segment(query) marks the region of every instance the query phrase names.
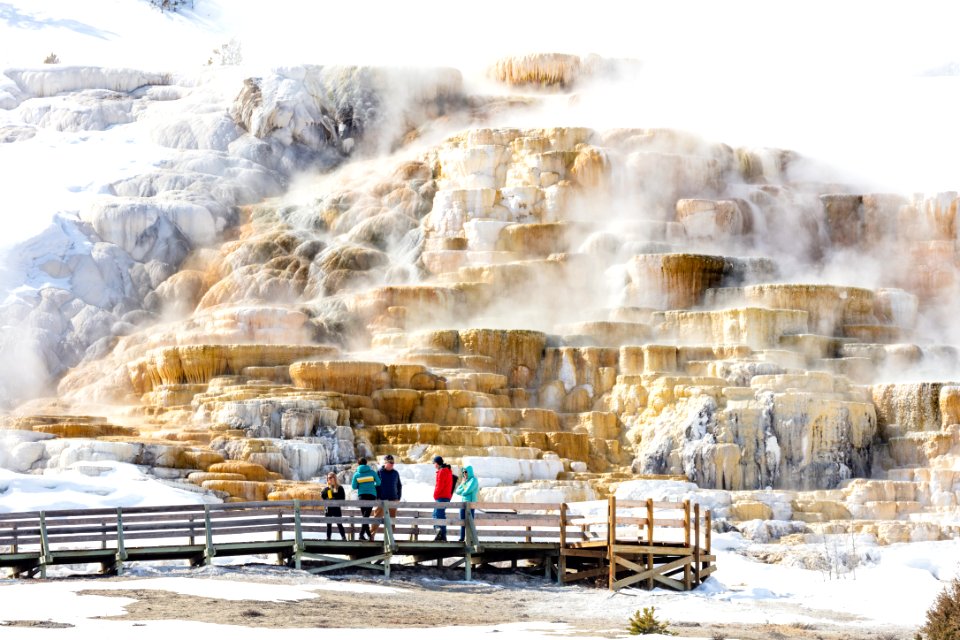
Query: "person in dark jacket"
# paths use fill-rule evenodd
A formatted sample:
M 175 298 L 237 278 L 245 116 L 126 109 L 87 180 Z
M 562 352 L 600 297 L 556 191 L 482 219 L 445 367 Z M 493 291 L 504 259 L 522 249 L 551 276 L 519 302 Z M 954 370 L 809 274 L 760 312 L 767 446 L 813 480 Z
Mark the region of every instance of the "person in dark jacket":
M 339 500 L 341 501 L 345 499 L 345 492 L 343 486 L 339 484 L 337 476 L 335 472 L 329 472 L 326 477 L 327 481 L 327 486 L 321 491 L 321 500 Z M 331 518 L 342 518 L 342 509 L 337 506 L 330 506 L 326 508 L 325 515 Z M 327 541 L 331 539 L 333 523 L 328 522 L 326 528 L 326 535 Z M 342 523 L 338 521 L 337 526 L 342 539 L 346 540 L 345 530 Z
M 444 463 L 443 458 L 437 454 L 433 460 L 436 471 L 436 477 L 435 488 L 433 497 L 435 502 L 450 502 L 453 491 L 453 477 L 450 465 Z M 446 541 L 446 534 L 447 530 L 446 526 L 434 525 L 438 532 L 434 540 L 437 541 Z M 433 518 L 439 520 L 446 520 L 445 508 L 435 508 L 433 514 Z
M 395 461 L 393 456 L 388 454 L 384 457 L 383 466 L 379 469 L 378 474 L 380 478 L 380 483 L 378 487 L 378 498 L 382 501 L 392 501 L 394 502 L 402 500 L 402 484 L 399 472 L 394 467 Z M 381 501 L 374 509 L 373 514 L 373 518 L 382 518 L 384 513 L 383 504 Z M 371 526 L 371 534 L 375 536 L 379 528 L 379 524 L 375 523 Z M 391 518 L 395 518 L 398 510 L 394 507 L 390 507 L 389 511 Z
M 352 478 L 351 487 L 358 492 L 358 500 L 362 500 L 377 501 L 377 488 L 380 483 L 379 475 L 368 465 L 366 457 L 361 457 L 358 461 L 359 465 Z M 361 526 L 360 540 L 373 540 L 368 523 Z M 360 507 L 362 517 L 366 519 L 371 516 L 373 505 L 366 507 Z

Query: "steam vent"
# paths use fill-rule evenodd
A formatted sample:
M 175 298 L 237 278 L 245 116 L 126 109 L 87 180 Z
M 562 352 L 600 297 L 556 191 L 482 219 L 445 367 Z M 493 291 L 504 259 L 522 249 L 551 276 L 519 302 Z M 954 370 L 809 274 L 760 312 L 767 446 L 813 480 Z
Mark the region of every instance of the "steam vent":
M 533 121 L 541 105 L 559 98 L 574 106 L 579 88 L 630 71 L 626 62 L 552 54 L 497 61 L 490 69 L 491 95 L 471 95 L 457 70 L 397 71 L 309 66 L 279 70 L 234 87 L 221 113 L 163 125 L 156 138 L 184 156 L 161 169 L 112 183 L 63 236 L 88 239 L 30 263 L 52 284 L 0 306 L 0 325 L 27 328 L 40 375 L 4 383 L 0 466 L 23 474 L 65 468 L 77 462 L 111 460 L 134 463 L 160 478 L 227 501 L 315 499 L 330 469 L 348 477 L 359 456 L 394 455 L 409 482 L 432 483 L 432 457 L 473 467 L 482 484 L 481 500 L 542 502 L 655 497 L 669 491 L 712 508 L 716 525 L 738 527 L 747 535 L 866 533 L 885 543 L 956 537 L 960 487 L 960 353 L 949 343 L 958 291 L 957 194 L 867 193 L 792 150 L 735 147 L 679 130 L 550 126 L 510 128 L 503 121 Z M 133 120 L 199 90 L 168 76 L 104 70 L 62 101 L 94 100 L 84 90 L 108 88 Z M 19 106 L 42 100 L 58 69 L 8 75 L 9 99 Z

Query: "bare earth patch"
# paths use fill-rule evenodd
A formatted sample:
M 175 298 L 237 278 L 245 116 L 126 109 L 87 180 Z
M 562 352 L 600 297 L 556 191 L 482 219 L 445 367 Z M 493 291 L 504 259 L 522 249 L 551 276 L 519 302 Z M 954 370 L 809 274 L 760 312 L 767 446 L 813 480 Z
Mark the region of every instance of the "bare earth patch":
M 67 623 L 62 623 L 46 620 L 48 621 L 26 620 L 19 620 L 15 621 L 8 621 L 0 622 L 0 627 L 38 628 L 73 628 L 74 625 Z
M 435 577 L 431 579 L 396 577 L 390 580 L 353 575 L 334 578 L 343 589 L 311 589 L 312 576 L 299 572 L 282 572 L 230 577 L 228 579 L 295 585 L 316 594 L 316 598 L 293 601 L 232 600 L 185 595 L 163 590 L 138 588 L 135 578 L 107 578 L 103 580 L 129 582 L 130 589 L 90 589 L 79 592 L 83 594 L 136 599 L 125 607 L 126 615 L 109 618 L 141 621 L 180 620 L 269 629 L 294 628 L 415 628 L 460 625 L 489 625 L 523 622 L 564 623 L 570 625 L 571 634 L 609 637 L 624 636 L 629 616 L 639 608 L 657 604 L 657 598 L 635 592 L 614 595 L 605 590 L 586 587 L 561 587 L 538 578 L 523 577 L 498 584 L 494 582 L 461 582 Z M 772 624 L 743 623 L 715 624 L 669 618 L 670 629 L 680 637 L 737 638 L 745 640 L 874 640 L 880 638 L 913 638 L 913 629 L 881 627 L 839 612 L 820 612 L 823 618 L 818 623 Z M 787 612 L 809 615 L 813 614 L 788 603 L 770 603 L 770 616 Z M 395 593 L 381 594 L 357 593 L 350 585 L 390 586 Z M 690 597 L 690 607 L 697 607 L 700 601 Z M 659 597 L 685 597 L 665 594 Z

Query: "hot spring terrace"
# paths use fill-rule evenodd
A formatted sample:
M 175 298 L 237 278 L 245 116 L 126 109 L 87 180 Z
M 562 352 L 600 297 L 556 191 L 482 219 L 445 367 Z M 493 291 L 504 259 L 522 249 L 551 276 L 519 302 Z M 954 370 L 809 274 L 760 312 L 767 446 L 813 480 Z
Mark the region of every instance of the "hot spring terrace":
M 711 554 L 711 513 L 696 503 L 653 501 L 618 501 L 612 497 L 605 501 L 569 503 L 471 503 L 461 519 L 461 503 L 341 501 L 276 501 L 173 506 L 64 510 L 0 514 L 0 564 L 15 577 L 46 577 L 49 566 L 99 564 L 101 574 L 122 574 L 126 564 L 186 560 L 193 566 L 214 564 L 215 558 L 275 555 L 279 564 L 316 573 L 364 569 L 390 576 L 391 568 L 462 567 L 466 581 L 485 571 L 536 570 L 560 584 L 584 580 L 616 590 L 629 586 L 664 587 L 682 591 L 696 587 L 716 570 L 716 557 Z M 359 533 L 364 524 L 378 527 L 374 541 L 360 540 Z M 360 507 L 384 506 L 383 517 L 363 517 Z M 447 525 L 449 541 L 435 541 L 435 526 Z M 328 516 L 327 507 L 341 507 L 340 517 Z M 436 508 L 446 508 L 445 520 L 433 518 Z M 338 525 L 343 525 L 346 539 L 339 539 Z M 456 541 L 463 526 L 465 541 Z M 327 540 L 328 524 L 333 532 Z

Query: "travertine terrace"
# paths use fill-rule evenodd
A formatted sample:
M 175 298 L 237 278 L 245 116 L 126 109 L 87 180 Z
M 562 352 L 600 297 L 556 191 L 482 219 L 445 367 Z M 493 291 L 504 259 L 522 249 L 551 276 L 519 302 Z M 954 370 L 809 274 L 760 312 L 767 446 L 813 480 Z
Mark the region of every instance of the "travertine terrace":
M 59 379 L 56 397 L 26 401 L 5 417 L 7 450 L 0 451 L 2 465 L 22 472 L 107 457 L 148 466 L 159 477 L 186 482 L 230 500 L 316 498 L 326 470 L 347 471 L 359 456 L 393 455 L 429 480 L 431 457 L 472 464 L 484 483 L 482 498 L 579 500 L 603 497 L 635 479 L 677 479 L 688 494 L 712 508 L 717 522 L 788 521 L 783 532 L 855 531 L 875 534 L 880 542 L 953 537 L 960 494 L 958 352 L 947 344 L 957 282 L 957 195 L 860 193 L 787 150 L 739 148 L 674 130 L 499 127 L 497 115 L 536 100 L 468 96 L 450 69 L 422 75 L 410 108 L 394 105 L 405 125 L 390 132 L 394 153 L 372 159 L 370 139 L 396 124 L 359 111 L 365 100 L 388 104 L 398 79 L 354 70 L 340 82 L 361 84 L 356 104 L 323 105 L 320 92 L 297 96 L 309 108 L 286 118 L 267 78 L 239 88 L 231 113 L 241 139 L 278 158 L 272 170 L 306 170 L 311 187 L 285 198 L 266 189 L 227 203 L 217 224 L 177 236 L 187 250 L 143 297 L 142 309 L 79 357 Z M 552 54 L 498 62 L 490 75 L 517 90 L 566 91 L 601 62 Z M 102 208 L 92 220 L 99 234 L 127 247 L 146 247 L 156 214 L 134 223 Z M 305 150 L 339 154 L 340 169 L 322 171 L 296 157 Z M 43 304 L 45 322 L 70 322 L 66 305 Z M 157 195 L 139 188 L 143 212 Z M 454 123 L 462 123 L 435 142 L 430 137 Z M 139 257 L 147 265 L 161 249 Z

